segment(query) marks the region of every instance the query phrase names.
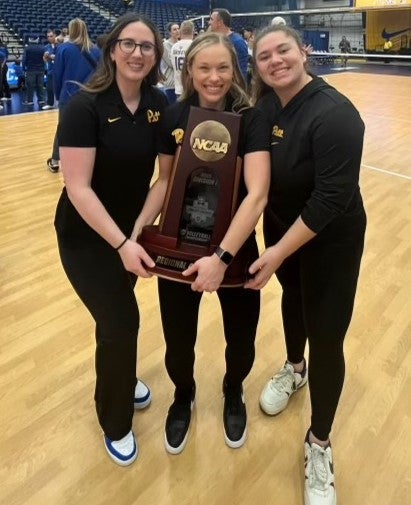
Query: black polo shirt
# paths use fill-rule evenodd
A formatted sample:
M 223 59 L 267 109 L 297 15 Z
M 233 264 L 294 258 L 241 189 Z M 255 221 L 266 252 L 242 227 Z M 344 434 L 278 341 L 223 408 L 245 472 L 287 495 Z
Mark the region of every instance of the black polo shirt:
M 141 99 L 137 110 L 133 115 L 127 108 L 122 99 L 117 85 L 113 84 L 107 91 L 97 94 L 82 91 L 75 95 L 63 111 L 58 133 L 59 145 L 63 147 L 96 147 L 96 153 L 91 186 L 112 218 L 127 236 L 131 233 L 135 220 L 142 209 L 153 173 L 157 154 L 157 142 L 158 130 L 167 101 L 165 95 L 157 88 L 143 84 L 141 90 Z M 64 188 L 57 207 L 55 226 L 61 240 L 68 245 L 75 245 L 86 240 L 102 240 L 100 236 L 90 228 L 78 213 L 70 201 Z
M 178 146 L 183 142 L 184 134 L 188 121 L 191 106 L 199 107 L 199 101 L 198 94 L 194 93 L 191 97 L 181 102 L 177 102 L 168 107 L 164 112 L 164 117 L 160 127 L 160 134 L 158 138 L 158 152 L 163 154 L 174 155 Z M 238 147 L 238 154 L 242 159 L 248 153 L 262 151 L 270 151 L 271 126 L 261 111 L 252 107 L 243 109 L 240 113 L 242 118 L 240 128 Z M 240 201 L 244 198 L 247 192 L 243 178 L 242 176 L 239 194 Z M 232 98 L 228 95 L 225 111 L 232 112 Z

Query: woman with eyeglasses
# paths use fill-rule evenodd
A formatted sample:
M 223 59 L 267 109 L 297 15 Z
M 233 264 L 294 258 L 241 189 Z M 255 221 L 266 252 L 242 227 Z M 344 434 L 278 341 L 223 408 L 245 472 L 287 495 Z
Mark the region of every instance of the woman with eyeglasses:
M 95 357 L 96 379 L 95 400 L 98 419 L 104 434 L 104 443 L 110 457 L 121 466 L 129 465 L 137 458 L 138 448 L 132 429 L 133 411 L 149 405 L 152 396 L 147 386 L 136 378 L 137 335 L 139 328 L 139 312 L 134 292 L 137 276 L 148 276 L 141 262 L 152 266 L 152 261 L 139 244 L 131 239 L 135 222 L 147 196 L 157 154 L 156 141 L 158 127 L 167 101 L 163 93 L 155 87 L 161 75 L 159 68 L 162 52 L 162 42 L 158 31 L 150 20 L 135 13 L 129 13 L 118 19 L 107 36 L 102 51 L 102 61 L 88 85 L 75 95 L 64 110 L 59 130 L 60 153 L 65 185 L 58 203 L 55 220 L 60 257 L 69 281 L 95 321 L 96 352 Z
M 271 124 L 271 168 L 272 182 L 268 204 L 264 213 L 264 235 L 266 250 L 250 269 L 255 276 L 245 287 L 260 290 L 274 273 L 282 287 L 281 307 L 287 354 L 285 364 L 266 384 L 260 396 L 261 409 L 269 415 L 276 415 L 285 410 L 292 395 L 308 383 L 311 403 L 311 421 L 305 437 L 305 505 L 337 505 L 330 434 L 344 381 L 345 367 L 343 344 L 352 315 L 361 260 L 363 252 L 366 218 L 359 186 L 359 176 L 363 144 L 364 124 L 354 105 L 344 96 L 322 79 L 311 74 L 306 67 L 307 53 L 297 32 L 286 25 L 275 25 L 264 29 L 256 35 L 253 50 L 256 72 L 253 88 L 257 107 L 261 109 Z M 304 357 L 307 341 L 309 345 L 308 366 Z
M 244 160 L 239 193 L 240 204 L 225 235 L 215 253 L 201 258 L 186 270 L 183 275 L 196 275 L 195 280 L 191 284 L 162 279 L 158 281 L 161 314 L 166 345 L 166 368 L 175 388 L 174 400 L 169 409 L 165 425 L 165 449 L 172 454 L 178 454 L 183 450 L 187 442 L 196 389 L 194 374 L 195 349 L 200 301 L 204 292 L 216 292 L 222 309 L 226 347 L 226 370 L 222 385 L 224 395 L 223 426 L 225 442 L 230 448 L 239 448 L 244 444 L 247 434 L 247 416 L 243 393 L 243 382 L 252 368 L 255 354 L 254 344 L 259 316 L 260 302 L 259 292 L 246 290 L 242 287 L 220 287 L 226 270 L 231 261 L 245 242 L 249 244 L 249 258 L 251 262 L 259 256 L 254 229 L 266 203 L 269 184 L 269 124 L 265 122 L 261 112 L 251 107 L 244 89 L 244 83 L 233 46 L 224 35 L 208 32 L 197 37 L 191 44 L 186 53 L 182 73 L 183 93 L 179 101 L 166 109 L 159 142 L 159 178 L 151 189 L 146 205 L 137 221 L 136 232 L 140 231 L 143 226 L 152 223 L 160 211 L 164 200 L 169 176 L 177 149 L 183 142 L 183 133 L 186 129 L 191 106 L 235 113 L 241 115 L 238 155 Z

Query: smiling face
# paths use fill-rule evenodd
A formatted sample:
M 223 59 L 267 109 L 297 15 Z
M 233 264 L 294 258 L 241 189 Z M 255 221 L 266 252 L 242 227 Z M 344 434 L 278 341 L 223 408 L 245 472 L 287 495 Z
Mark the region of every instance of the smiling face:
M 191 63 L 189 70 L 194 89 L 198 92 L 200 106 L 202 107 L 220 110 L 224 109 L 226 95 L 232 86 L 234 74 L 232 58 L 230 53 L 224 45 L 220 44 L 213 44 L 198 51 L 195 55 Z
M 152 54 L 142 54 L 140 46 L 136 47 L 132 53 L 128 54 L 122 51 L 118 42 L 116 42 L 113 47 L 111 53 L 111 59 L 116 63 L 116 79 L 119 84 L 127 85 L 133 83 L 141 82 L 149 73 L 156 63 L 157 55 L 155 50 Z M 128 24 L 120 33 L 117 39 L 129 39 L 139 44 L 146 42 L 155 45 L 155 38 L 153 33 L 147 25 L 140 21 Z
M 258 40 L 255 52 L 256 68 L 262 80 L 279 94 L 295 94 L 311 79 L 307 73 L 305 68 L 305 64 L 307 59 L 305 51 L 300 47 L 295 39 L 284 31 L 279 30 L 268 33 Z

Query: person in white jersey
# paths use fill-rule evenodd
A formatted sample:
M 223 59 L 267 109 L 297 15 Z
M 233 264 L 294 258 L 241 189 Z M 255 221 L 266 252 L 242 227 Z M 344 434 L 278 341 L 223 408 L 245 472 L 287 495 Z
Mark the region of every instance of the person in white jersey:
M 195 27 L 193 22 L 189 20 L 184 20 L 180 26 L 180 40 L 173 45 L 170 52 L 170 57 L 174 73 L 175 92 L 177 99 L 182 94 L 183 90 L 181 79 L 181 72 L 185 59 L 185 55 L 187 50 L 191 44 L 192 40 L 193 40 Z

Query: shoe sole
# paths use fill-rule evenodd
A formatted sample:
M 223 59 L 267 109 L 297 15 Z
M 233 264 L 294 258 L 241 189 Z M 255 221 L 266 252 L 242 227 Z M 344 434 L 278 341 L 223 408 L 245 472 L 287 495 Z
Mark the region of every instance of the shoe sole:
M 239 448 L 243 446 L 246 440 L 247 436 L 247 427 L 246 427 L 242 436 L 238 441 L 234 441 L 228 438 L 227 434 L 226 433 L 224 428 L 224 431 L 225 443 L 231 448 L 235 449 Z
M 182 442 L 178 447 L 174 447 L 168 444 L 166 433 L 164 435 L 164 442 L 165 448 L 167 452 L 173 455 L 177 455 L 181 453 L 184 449 L 187 443 L 190 430 L 191 420 L 186 434 Z M 191 411 L 193 411 L 194 405 L 194 401 L 192 401 L 191 404 Z
M 263 394 L 260 397 L 259 401 L 260 409 L 266 414 L 271 416 L 275 416 L 279 414 L 285 410 L 288 405 L 290 399 L 292 395 L 307 384 L 308 379 L 306 376 L 305 380 L 300 383 L 296 390 L 292 392 L 283 408 L 282 407 L 279 411 L 278 409 L 273 410 L 270 406 L 267 406 L 262 398 Z

